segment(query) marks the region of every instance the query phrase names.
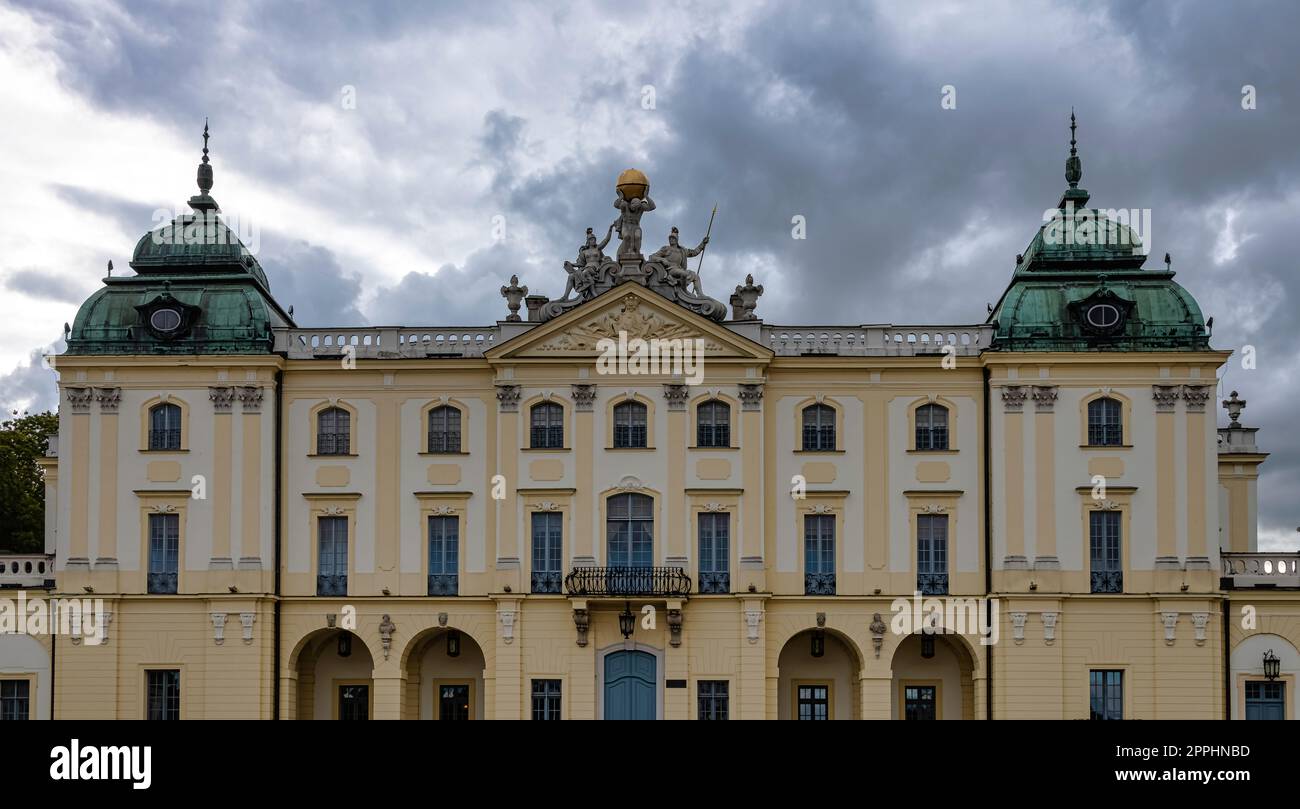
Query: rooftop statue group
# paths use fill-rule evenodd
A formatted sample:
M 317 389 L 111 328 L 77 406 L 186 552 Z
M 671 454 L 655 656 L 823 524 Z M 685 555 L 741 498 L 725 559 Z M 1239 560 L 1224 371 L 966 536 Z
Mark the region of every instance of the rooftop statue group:
M 709 242 L 707 234 L 696 248 L 682 247 L 676 226 L 671 229 L 667 243 L 647 258 L 641 254 L 643 231 L 640 217 L 657 207 L 648 194 L 649 183 L 641 172 L 629 168 L 620 176 L 613 205 L 619 212 L 618 218 L 607 228 L 603 239 L 598 240 L 593 228 L 587 228 L 585 243 L 579 247 L 575 261 L 564 261 L 564 267 L 568 277 L 563 296 L 544 305 L 541 313 L 543 321 L 551 319 L 621 283 L 629 281 L 639 283 L 691 310 L 717 321 L 725 320 L 727 306 L 704 293 L 699 275 L 687 266 L 688 260 L 702 254 Z M 620 240 L 615 260 L 603 252 L 616 230 Z

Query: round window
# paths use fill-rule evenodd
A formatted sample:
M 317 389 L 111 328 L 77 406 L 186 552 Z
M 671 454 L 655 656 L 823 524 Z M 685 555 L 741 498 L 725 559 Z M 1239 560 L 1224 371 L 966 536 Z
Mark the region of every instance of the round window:
M 1115 328 L 1119 324 L 1120 318 L 1119 308 L 1111 304 L 1097 304 L 1088 308 L 1086 315 L 1088 323 L 1094 328 L 1101 330 L 1107 330 Z
M 165 308 L 154 311 L 150 317 L 150 324 L 152 328 L 160 332 L 171 332 L 176 330 L 181 324 L 181 314 L 175 309 Z

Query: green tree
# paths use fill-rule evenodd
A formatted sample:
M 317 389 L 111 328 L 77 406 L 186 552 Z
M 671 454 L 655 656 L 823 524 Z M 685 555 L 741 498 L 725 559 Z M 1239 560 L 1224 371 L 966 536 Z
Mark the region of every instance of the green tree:
M 32 415 L 25 413 L 21 415 L 14 411 L 11 419 L 0 423 L 0 552 L 25 553 L 41 552 L 44 547 L 44 479 L 36 460 L 45 455 L 47 440 L 58 431 L 58 415 L 49 412 Z

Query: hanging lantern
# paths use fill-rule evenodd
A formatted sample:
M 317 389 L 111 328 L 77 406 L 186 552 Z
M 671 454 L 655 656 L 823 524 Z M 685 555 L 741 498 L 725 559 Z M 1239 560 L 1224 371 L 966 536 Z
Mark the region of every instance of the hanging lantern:
M 1280 660 L 1270 648 L 1265 654 L 1263 658 L 1263 668 L 1266 679 L 1270 681 L 1276 680 L 1280 675 Z
M 922 633 L 921 638 L 921 657 L 925 659 L 932 659 L 935 655 L 935 639 L 933 634 L 927 631 Z
M 448 657 L 454 658 L 459 656 L 461 651 L 461 636 L 458 631 L 452 630 L 447 633 L 447 645 L 446 649 Z
M 635 623 L 635 615 L 630 611 L 630 602 L 625 602 L 625 609 L 618 617 L 620 631 L 625 639 L 630 638 L 634 631 Z
M 824 656 L 825 650 L 825 633 L 821 630 L 816 630 L 812 633 L 811 640 L 811 656 L 815 658 L 820 658 Z
M 338 657 L 345 658 L 350 656 L 352 652 L 351 634 L 347 632 L 341 632 L 338 637 L 337 650 Z

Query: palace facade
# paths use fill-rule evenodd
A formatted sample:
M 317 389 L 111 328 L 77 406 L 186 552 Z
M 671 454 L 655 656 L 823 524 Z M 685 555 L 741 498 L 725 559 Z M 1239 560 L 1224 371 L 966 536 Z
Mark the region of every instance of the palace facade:
M 1073 147 L 1057 219 L 1038 228 L 987 319 L 968 325 L 773 325 L 760 319 L 762 287 L 747 278 L 724 303 L 708 296 L 687 261 L 699 251 L 676 241 L 645 257 L 640 241 L 662 233 L 644 174 L 626 171 L 617 184 L 617 254 L 607 258 L 597 230 L 568 263 L 565 294 L 553 301 L 510 280 L 505 319 L 484 327 L 300 328 L 272 294 L 269 276 L 217 216 L 206 140 L 192 213 L 139 239 L 128 276 L 113 276 L 80 308 L 58 363 L 61 427 L 45 461 L 48 555 L 4 558 L 0 597 L 102 604 L 103 618 L 63 633 L 0 634 L 0 707 L 7 718 L 739 719 L 1293 718 L 1300 662 L 1300 554 L 1256 554 L 1255 480 L 1264 457 L 1233 393 L 1230 427 L 1216 428 L 1216 372 L 1231 352 L 1213 349 L 1199 307 L 1166 267 L 1148 270 L 1135 233 L 1088 204 Z

